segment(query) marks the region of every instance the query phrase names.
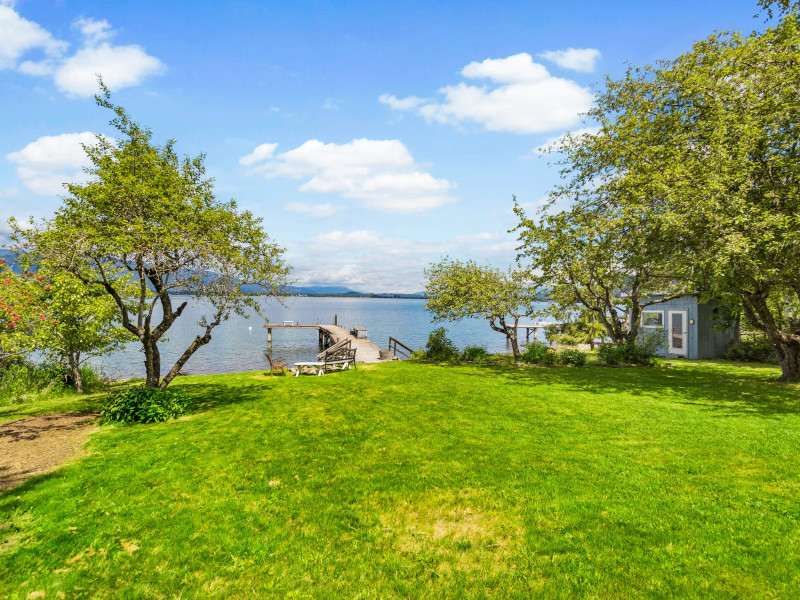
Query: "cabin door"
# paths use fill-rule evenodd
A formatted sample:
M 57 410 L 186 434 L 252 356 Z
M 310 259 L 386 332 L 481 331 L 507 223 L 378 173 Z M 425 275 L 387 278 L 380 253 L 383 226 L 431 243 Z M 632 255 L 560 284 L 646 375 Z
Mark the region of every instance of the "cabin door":
M 687 357 L 687 342 L 688 338 L 687 323 L 687 311 L 668 311 L 669 328 L 668 332 L 669 338 L 669 354 Z

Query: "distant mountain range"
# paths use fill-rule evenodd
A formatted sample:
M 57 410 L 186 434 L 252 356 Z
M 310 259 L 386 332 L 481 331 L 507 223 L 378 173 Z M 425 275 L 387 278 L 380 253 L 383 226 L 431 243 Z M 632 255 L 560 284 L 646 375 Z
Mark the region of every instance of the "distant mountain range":
M 406 298 L 425 298 L 424 292 L 419 292 L 410 294 L 388 293 L 376 293 L 356 291 L 343 286 L 336 286 L 314 285 L 314 283 L 302 286 L 288 286 L 285 290 L 289 295 L 322 296 L 342 296 L 365 297 Z M 14 263 L 15 257 L 8 249 L 0 248 L 0 259 L 4 259 L 12 265 L 12 270 L 17 273 L 21 271 Z M 246 293 L 262 293 L 264 289 L 259 286 L 250 284 L 241 286 L 241 290 Z
M 418 292 L 409 294 L 393 293 L 385 293 L 363 292 L 357 291 L 341 286 L 318 286 L 313 284 L 305 286 L 289 286 L 286 291 L 292 295 L 325 296 L 345 296 L 368 297 L 405 298 L 425 298 L 424 292 Z

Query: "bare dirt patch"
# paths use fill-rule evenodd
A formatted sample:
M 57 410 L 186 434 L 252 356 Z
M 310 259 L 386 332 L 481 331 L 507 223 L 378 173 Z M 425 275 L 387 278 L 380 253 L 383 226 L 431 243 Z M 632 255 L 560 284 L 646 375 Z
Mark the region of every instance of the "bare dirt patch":
M 0 424 L 0 492 L 11 488 L 34 476 L 52 471 L 80 453 L 89 436 L 97 427 L 92 423 L 99 415 L 95 413 L 65 413 L 38 416 Z

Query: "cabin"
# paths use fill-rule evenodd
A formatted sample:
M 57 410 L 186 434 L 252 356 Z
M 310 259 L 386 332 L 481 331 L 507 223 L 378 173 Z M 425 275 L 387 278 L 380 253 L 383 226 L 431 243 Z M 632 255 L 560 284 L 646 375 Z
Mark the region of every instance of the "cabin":
M 726 353 L 738 340 L 738 328 L 734 323 L 722 330 L 715 330 L 714 326 L 719 320 L 719 305 L 716 301 L 700 302 L 698 296 L 687 294 L 674 299 L 648 306 L 641 311 L 641 335 L 645 335 L 649 331 L 660 329 L 667 329 L 667 345 L 659 352 L 663 356 L 673 358 L 707 359 L 724 357 Z

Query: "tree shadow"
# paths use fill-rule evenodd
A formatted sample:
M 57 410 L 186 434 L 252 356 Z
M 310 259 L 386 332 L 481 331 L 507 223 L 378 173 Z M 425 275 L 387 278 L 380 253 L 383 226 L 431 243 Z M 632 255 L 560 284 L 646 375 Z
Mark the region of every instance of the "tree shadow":
M 44 435 L 56 433 L 66 433 L 85 428 L 87 424 L 98 417 L 100 413 L 71 412 L 67 413 L 46 414 L 0 424 L 0 441 L 6 441 L 15 442 L 24 440 L 33 441 Z
M 247 402 L 258 401 L 264 402 L 269 400 L 269 390 L 275 386 L 268 379 L 249 382 L 243 382 L 239 380 L 232 382 L 205 382 L 179 381 L 167 389 L 180 389 L 186 392 L 192 399 L 190 410 L 192 414 L 205 412 L 214 408 Z M 276 376 L 275 379 L 289 379 L 285 376 Z
M 727 366 L 695 364 L 676 367 L 608 367 L 600 366 L 578 367 L 510 366 L 486 364 L 474 366 L 476 376 L 496 376 L 531 385 L 553 385 L 578 392 L 612 394 L 617 393 L 633 396 L 663 398 L 671 402 L 695 406 L 725 414 L 742 414 L 772 417 L 787 414 L 800 414 L 800 386 L 781 382 L 764 376 L 763 370 L 745 365 Z

